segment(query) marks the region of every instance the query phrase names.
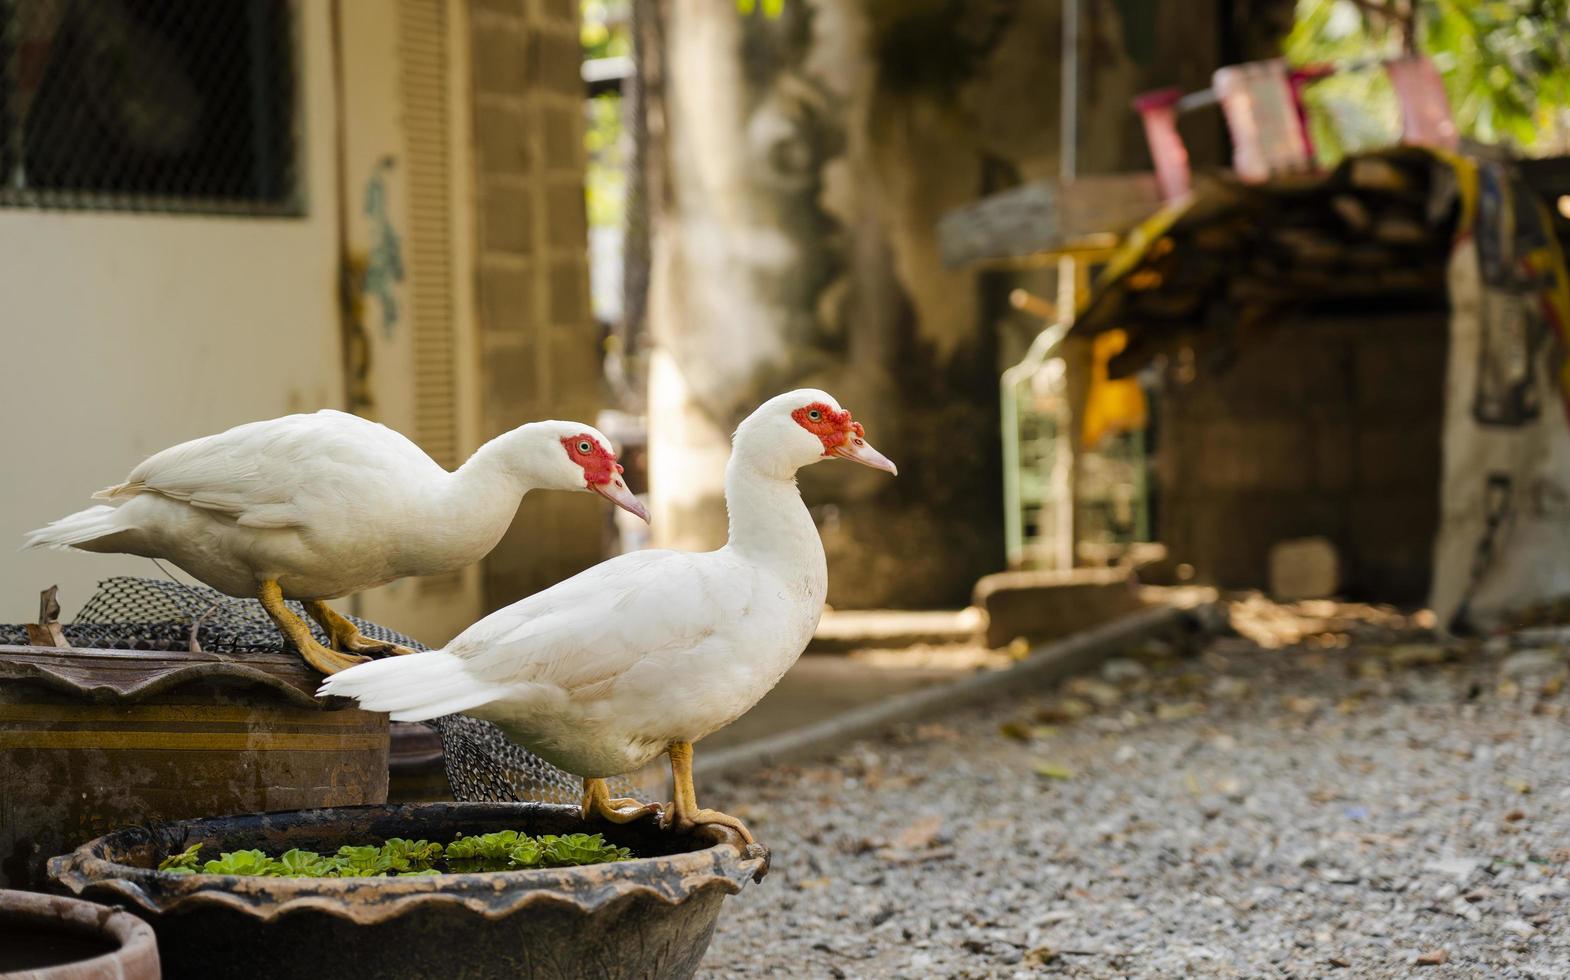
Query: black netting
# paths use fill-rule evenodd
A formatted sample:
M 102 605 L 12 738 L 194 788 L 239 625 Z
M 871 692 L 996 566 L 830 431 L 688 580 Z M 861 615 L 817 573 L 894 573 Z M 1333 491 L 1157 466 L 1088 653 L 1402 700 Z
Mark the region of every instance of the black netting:
M 295 4 L 271 0 L 0 0 L 0 205 L 226 213 L 299 213 L 297 58 Z
M 283 638 L 256 600 L 233 598 L 203 586 L 134 577 L 116 577 L 103 581 L 72 622 L 62 628 L 68 643 L 77 648 L 155 650 L 191 650 L 192 624 L 196 624 L 196 648 L 214 654 L 288 650 Z M 508 740 L 495 725 L 473 718 L 451 714 L 428 723 L 441 735 L 446 773 L 455 799 L 462 801 L 520 801 L 577 802 L 581 797 L 581 779 L 554 767 Z M 414 639 L 365 620 L 349 617 L 366 636 L 420 650 L 429 649 Z M 29 642 L 25 626 L 0 624 L 0 644 L 25 645 Z M 310 623 L 320 643 L 329 641 L 297 602 L 289 605 L 304 622 Z M 630 783 L 620 780 L 612 782 L 612 796 L 633 796 Z

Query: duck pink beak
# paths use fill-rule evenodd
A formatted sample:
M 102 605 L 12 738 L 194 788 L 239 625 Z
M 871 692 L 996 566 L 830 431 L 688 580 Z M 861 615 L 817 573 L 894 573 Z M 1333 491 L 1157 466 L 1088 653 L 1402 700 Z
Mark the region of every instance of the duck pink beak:
M 836 457 L 853 461 L 897 476 L 898 472 L 896 465 L 865 440 L 861 423 L 853 423 L 853 430 L 849 439 L 833 449 L 830 453 Z
M 605 482 L 589 484 L 589 489 L 599 494 L 617 506 L 638 517 L 647 524 L 651 518 L 646 508 L 630 490 L 623 479 L 618 475 Z

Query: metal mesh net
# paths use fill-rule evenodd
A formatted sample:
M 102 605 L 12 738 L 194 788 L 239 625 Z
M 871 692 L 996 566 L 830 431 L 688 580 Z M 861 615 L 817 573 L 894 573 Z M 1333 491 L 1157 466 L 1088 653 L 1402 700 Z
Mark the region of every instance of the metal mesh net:
M 134 577 L 115 577 L 104 581 L 70 624 L 61 627 L 68 643 L 77 648 L 149 650 L 200 650 L 216 654 L 288 650 L 283 638 L 256 600 L 233 598 L 203 586 Z M 581 797 L 581 779 L 552 766 L 509 740 L 494 724 L 460 715 L 448 715 L 428 722 L 441 736 L 447 778 L 455 800 L 495 802 L 518 801 L 577 802 Z M 366 636 L 420 650 L 429 649 L 412 638 L 356 617 L 349 617 Z M 29 643 L 25 625 L 0 625 L 0 644 L 23 645 Z M 329 639 L 306 614 L 301 604 L 290 602 L 290 606 L 325 645 Z M 613 780 L 612 796 L 632 796 L 631 784 Z M 191 643 L 194 624 L 196 645 Z
M 269 0 L 0 0 L 0 205 L 221 213 L 297 213 L 299 209 L 296 5 Z

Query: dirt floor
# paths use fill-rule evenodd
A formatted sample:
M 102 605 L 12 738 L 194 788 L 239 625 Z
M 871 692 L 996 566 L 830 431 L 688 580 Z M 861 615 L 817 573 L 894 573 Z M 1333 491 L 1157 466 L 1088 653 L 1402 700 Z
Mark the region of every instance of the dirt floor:
M 698 787 L 704 803 L 742 815 L 775 854 L 770 878 L 728 902 L 703 973 L 709 977 L 1011 977 L 1570 977 L 1570 734 L 1564 714 L 1569 631 L 1535 630 L 1486 642 L 1436 644 L 1422 621 L 1377 608 L 1312 603 L 1287 608 L 1252 599 L 1232 607 L 1240 635 L 1220 638 L 1194 659 L 1153 643 L 1106 664 L 1100 674 L 996 706 L 904 727 L 816 766 L 775 769 Z

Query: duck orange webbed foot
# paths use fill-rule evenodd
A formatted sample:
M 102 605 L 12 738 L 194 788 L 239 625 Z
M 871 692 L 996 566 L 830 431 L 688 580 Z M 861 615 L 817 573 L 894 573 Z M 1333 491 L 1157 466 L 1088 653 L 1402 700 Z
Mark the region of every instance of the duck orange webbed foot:
M 310 666 L 325 675 L 331 675 L 359 663 L 366 662 L 369 658 L 335 651 L 317 642 L 307 625 L 287 607 L 282 592 L 276 581 L 268 580 L 259 584 L 257 597 L 270 618 L 293 647 Z
M 629 823 L 651 815 L 658 819 L 661 813 L 661 805 L 656 803 L 645 804 L 632 798 L 610 798 L 606 780 L 586 778 L 584 782 L 584 795 L 582 803 L 582 814 L 585 819 L 599 819 L 618 824 Z
M 311 600 L 304 603 L 306 610 L 329 635 L 333 650 L 370 656 L 407 655 L 417 652 L 407 647 L 386 641 L 377 640 L 363 635 L 355 624 L 334 610 L 322 600 Z
M 665 823 L 666 828 L 680 832 L 688 832 L 699 826 L 708 825 L 719 825 L 728 827 L 736 831 L 747 844 L 756 844 L 755 839 L 747 827 L 739 818 L 711 809 L 697 809 L 686 813 L 678 812 L 674 808 Z
M 693 750 L 690 742 L 679 741 L 670 743 L 668 750 L 672 770 L 674 799 L 670 805 L 670 812 L 664 827 L 684 833 L 702 825 L 721 825 L 735 830 L 748 845 L 755 844 L 755 839 L 743 822 L 736 817 L 711 809 L 702 809 L 697 806 L 692 776 L 692 762 Z

